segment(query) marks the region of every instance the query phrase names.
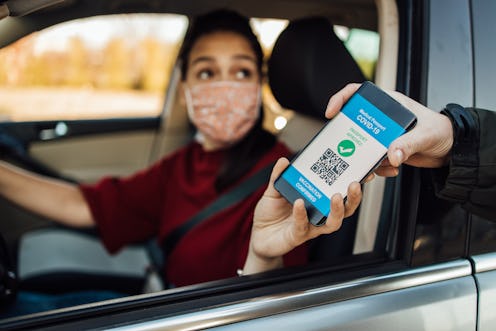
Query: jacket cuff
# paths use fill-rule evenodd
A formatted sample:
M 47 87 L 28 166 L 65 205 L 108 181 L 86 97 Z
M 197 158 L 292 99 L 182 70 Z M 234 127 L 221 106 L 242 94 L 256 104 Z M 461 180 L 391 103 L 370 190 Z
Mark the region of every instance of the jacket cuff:
M 450 163 L 448 167 L 433 170 L 434 187 L 437 195 L 442 198 L 461 203 L 469 201 L 471 192 L 476 185 L 478 180 L 479 162 L 479 123 L 478 118 L 475 112 L 454 104 L 449 104 L 441 113 L 447 116 L 450 120 L 452 124 L 454 141 L 450 157 Z

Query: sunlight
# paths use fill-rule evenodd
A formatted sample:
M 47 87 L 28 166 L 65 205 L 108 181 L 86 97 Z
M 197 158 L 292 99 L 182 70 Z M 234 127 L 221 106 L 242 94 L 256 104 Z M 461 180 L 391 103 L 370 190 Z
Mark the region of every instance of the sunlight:
M 135 14 L 131 15 L 119 15 L 96 17 L 76 20 L 56 25 L 46 29 L 42 33 L 37 35 L 35 39 L 34 51 L 37 56 L 47 51 L 65 51 L 69 46 L 70 40 L 76 37 L 81 39 L 88 48 L 95 49 L 100 49 L 106 46 L 111 39 L 124 37 L 128 43 L 133 44 L 145 38 L 153 38 L 159 41 L 170 43 L 176 43 L 183 38 L 188 22 L 185 16 L 162 14 Z
M 265 50 L 271 50 L 275 41 L 283 29 L 287 26 L 288 22 L 287 20 L 273 19 L 251 19 L 252 26 L 259 38 L 259 40 Z

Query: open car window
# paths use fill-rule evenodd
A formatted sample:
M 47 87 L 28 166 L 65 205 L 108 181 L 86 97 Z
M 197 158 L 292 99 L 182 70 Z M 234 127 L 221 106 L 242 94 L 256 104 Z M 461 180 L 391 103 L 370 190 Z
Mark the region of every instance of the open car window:
M 30 35 L 5 48 L 0 50 L 0 113 L 3 121 L 18 122 L 150 117 L 159 117 L 163 112 L 163 104 L 178 51 L 187 28 L 187 18 L 181 15 L 161 14 L 125 14 L 82 19 L 61 24 Z M 358 218 L 354 217 L 347 224 L 353 225 L 344 237 L 340 235 L 331 236 L 312 243 L 309 269 L 314 270 L 331 267 L 335 270 L 346 263 L 368 263 L 385 255 L 385 247 L 379 247 L 379 252 L 369 248 L 353 252 Z M 335 32 L 344 43 L 367 78 L 374 81 L 380 39 L 377 31 L 335 26 Z M 264 91 L 264 102 L 267 106 L 267 128 L 276 133 L 285 131 L 285 124 L 296 116 L 292 109 L 283 109 L 272 97 L 268 83 Z M 252 24 L 262 43 L 268 58 L 275 40 L 288 21 L 284 19 L 253 18 Z M 126 262 L 149 258 L 144 250 L 126 252 L 130 257 Z M 181 295 L 181 288 L 165 291 L 165 296 Z M 222 282 L 216 282 L 212 288 L 222 288 Z M 79 241 L 70 237 L 64 239 L 68 243 Z M 144 287 L 131 294 L 144 294 Z M 134 296 L 129 296 L 124 302 L 131 303 Z M 371 233 L 371 241 L 376 240 L 376 233 Z M 147 272 L 145 263 L 138 266 Z M 227 284 L 234 284 L 235 280 L 230 279 Z M 52 255 L 57 251 L 46 251 Z M 95 252 L 95 257 L 102 252 Z
M 85 18 L 58 24 L 27 36 L 11 45 L 0 50 L 0 115 L 4 121 L 27 121 L 72 120 L 138 117 L 155 117 L 160 115 L 165 93 L 174 63 L 186 29 L 188 20 L 185 16 L 169 14 L 128 14 Z

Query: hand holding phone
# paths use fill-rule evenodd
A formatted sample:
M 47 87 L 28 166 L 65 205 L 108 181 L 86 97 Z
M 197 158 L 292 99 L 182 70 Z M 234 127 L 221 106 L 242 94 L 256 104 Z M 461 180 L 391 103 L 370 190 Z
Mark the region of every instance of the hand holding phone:
M 347 186 L 354 181 L 362 182 L 383 160 L 392 141 L 413 127 L 417 121 L 415 115 L 371 82 L 365 82 L 347 102 L 343 107 L 340 113 L 327 123 L 296 157 L 276 181 L 274 187 L 291 203 L 300 198 L 304 200 L 310 222 L 318 226 L 324 224 L 330 211 L 330 198 L 336 193 L 340 193 L 346 199 Z

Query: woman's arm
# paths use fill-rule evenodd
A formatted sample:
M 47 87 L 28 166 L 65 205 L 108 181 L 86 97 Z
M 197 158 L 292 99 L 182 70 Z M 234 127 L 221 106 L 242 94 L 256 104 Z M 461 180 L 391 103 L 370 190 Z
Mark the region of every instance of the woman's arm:
M 89 227 L 95 225 L 88 206 L 82 194 L 77 185 L 59 180 L 41 176 L 18 168 L 0 160 L 0 195 L 18 205 L 32 212 L 48 218 L 65 225 L 77 227 Z
M 346 204 L 340 194 L 335 194 L 331 200 L 331 212 L 325 225 L 317 227 L 309 222 L 303 200 L 299 199 L 292 206 L 274 187 L 275 180 L 289 164 L 288 159 L 282 158 L 276 164 L 272 172 L 268 187 L 264 194 L 258 203 L 255 210 L 249 249 L 243 272 L 244 275 L 274 269 L 282 266 L 282 256 L 303 243 L 322 234 L 329 234 L 338 230 L 341 226 L 343 219 L 353 214 L 359 205 L 362 195 L 360 185 L 356 182 L 352 183 L 348 188 Z

